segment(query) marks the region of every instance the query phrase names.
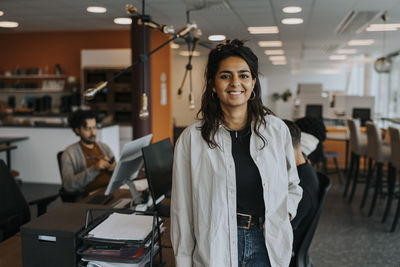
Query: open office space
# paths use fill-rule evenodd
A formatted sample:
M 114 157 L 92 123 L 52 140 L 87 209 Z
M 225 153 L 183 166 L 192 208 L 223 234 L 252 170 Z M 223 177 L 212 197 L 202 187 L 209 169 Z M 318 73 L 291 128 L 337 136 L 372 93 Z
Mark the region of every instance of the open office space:
M 314 214 L 315 222 L 303 244 L 306 263 L 321 267 L 340 266 L 400 266 L 400 200 L 399 196 L 400 142 L 400 2 L 396 0 L 375 1 L 369 0 L 170 0 L 116 0 L 112 1 L 72 0 L 0 0 L 0 160 L 0 266 L 54 266 L 56 259 L 63 259 L 65 266 L 86 265 L 88 261 L 118 262 L 122 257 L 127 266 L 142 266 L 163 263 L 167 266 L 176 266 L 170 236 L 170 204 L 174 147 L 177 139 L 184 129 L 196 121 L 206 83 L 204 73 L 210 51 L 227 40 L 241 39 L 258 57 L 261 101 L 280 118 L 295 121 L 305 117 L 323 123 L 323 136 L 314 133 L 315 127 L 298 123 L 303 133 L 314 135 L 310 140 L 319 139 L 308 159 L 322 176 L 329 177 L 331 186 L 321 206 L 321 215 Z M 75 143 L 80 144 L 82 150 L 93 147 L 92 137 L 108 146 L 103 150 L 104 162 L 96 161 L 86 151 L 81 161 L 90 162 L 100 171 L 109 173 L 108 180 L 99 187 L 99 183 L 85 183 L 98 188 L 92 192 L 76 190 L 77 185 L 66 178 L 67 147 Z M 84 119 L 84 129 L 79 124 L 72 130 L 70 117 L 75 110 L 89 110 L 96 114 L 95 131 L 90 128 L 90 115 Z M 133 230 L 121 240 L 117 233 L 108 235 L 113 228 L 125 229 L 118 224 L 125 220 L 126 215 Z M 110 213 L 110 208 L 136 208 L 138 215 Z M 85 218 L 88 208 L 104 208 L 93 212 L 92 220 Z M 108 234 L 97 239 L 93 234 Z M 303 266 L 296 260 L 294 266 Z M 106 251 L 104 245 L 114 249 Z

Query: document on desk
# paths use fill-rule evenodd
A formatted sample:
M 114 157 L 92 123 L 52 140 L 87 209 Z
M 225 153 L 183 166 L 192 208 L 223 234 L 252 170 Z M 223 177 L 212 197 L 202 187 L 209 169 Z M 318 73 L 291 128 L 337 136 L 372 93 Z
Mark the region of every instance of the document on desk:
M 113 213 L 106 219 L 92 230 L 88 233 L 90 237 L 105 239 L 118 240 L 135 240 L 139 241 L 143 240 L 150 234 L 152 230 L 153 220 L 153 216 L 130 214 Z

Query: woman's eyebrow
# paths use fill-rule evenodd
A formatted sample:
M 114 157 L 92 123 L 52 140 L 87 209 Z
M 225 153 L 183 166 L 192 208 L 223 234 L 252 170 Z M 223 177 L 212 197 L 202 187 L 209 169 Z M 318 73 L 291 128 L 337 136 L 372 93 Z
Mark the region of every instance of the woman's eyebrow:
M 227 70 L 226 70 L 222 70 L 218 73 L 229 73 L 230 74 L 234 72 Z M 238 73 L 250 73 L 250 71 L 248 70 L 239 70 Z

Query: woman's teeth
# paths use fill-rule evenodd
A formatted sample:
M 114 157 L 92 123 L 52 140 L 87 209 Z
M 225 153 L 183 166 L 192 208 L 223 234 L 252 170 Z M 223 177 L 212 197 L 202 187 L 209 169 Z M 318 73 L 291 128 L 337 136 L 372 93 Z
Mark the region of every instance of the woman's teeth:
M 232 91 L 230 92 L 229 93 L 229 94 L 236 95 L 238 95 L 242 93 L 243 92 L 238 91 L 240 92 Z

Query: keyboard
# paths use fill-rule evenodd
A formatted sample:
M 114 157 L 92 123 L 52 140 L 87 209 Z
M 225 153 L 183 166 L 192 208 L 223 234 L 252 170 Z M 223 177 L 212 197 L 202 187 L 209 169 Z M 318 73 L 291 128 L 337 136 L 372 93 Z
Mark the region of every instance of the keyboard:
M 90 204 L 97 204 L 104 205 L 111 201 L 113 199 L 113 195 L 109 194 L 111 195 L 96 195 L 91 198 L 88 202 Z

